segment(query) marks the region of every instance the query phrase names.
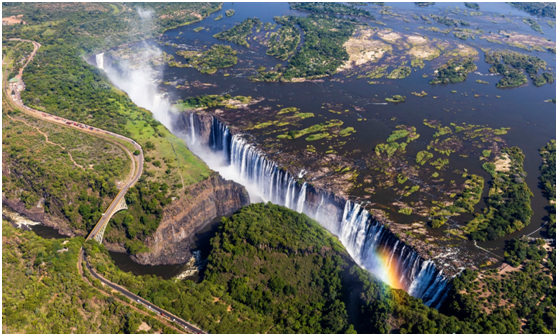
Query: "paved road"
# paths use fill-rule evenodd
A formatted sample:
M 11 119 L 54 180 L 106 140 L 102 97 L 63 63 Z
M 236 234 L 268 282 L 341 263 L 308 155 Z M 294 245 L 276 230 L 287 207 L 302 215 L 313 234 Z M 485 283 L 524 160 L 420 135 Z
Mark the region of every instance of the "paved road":
M 170 321 L 174 322 L 185 329 L 186 331 L 191 332 L 196 334 L 200 334 L 204 333 L 201 329 L 170 313 L 156 306 L 150 302 L 138 296 L 122 287 L 111 282 L 100 275 L 91 267 L 83 249 L 81 258 L 86 261 L 86 266 L 92 276 L 99 280 L 106 285 L 119 292 L 133 301 L 141 304 Z
M 97 128 L 92 126 L 39 111 L 24 105 L 21 99 L 20 92 L 16 90 L 14 103 L 24 112 L 39 119 L 64 126 L 76 129 L 82 132 L 88 133 L 107 138 L 116 138 L 129 143 L 133 145 L 136 150 L 139 150 L 140 154 L 136 156 L 131 153 L 126 147 L 119 144 L 127 153 L 133 162 L 133 170 L 134 172 L 113 200 L 101 218 L 87 237 L 87 239 L 94 238 L 97 233 L 106 225 L 114 213 L 120 201 L 125 195 L 129 188 L 133 186 L 138 181 L 141 176 L 143 171 L 144 155 L 141 146 L 133 140 L 124 136 Z M 19 39 L 15 38 L 9 40 L 28 42 L 33 43 L 34 49 L 25 65 L 20 69 L 18 77 L 19 83 L 23 85 L 22 78 L 23 70 L 33 58 L 37 51 L 42 45 L 34 41 Z M 10 90 L 7 86 L 5 90 Z M 10 97 L 9 92 L 7 96 Z

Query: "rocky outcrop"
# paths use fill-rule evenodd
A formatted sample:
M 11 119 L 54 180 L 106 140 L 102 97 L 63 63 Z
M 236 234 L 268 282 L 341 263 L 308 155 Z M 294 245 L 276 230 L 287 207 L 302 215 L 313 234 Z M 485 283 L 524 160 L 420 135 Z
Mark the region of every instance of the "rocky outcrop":
M 197 232 L 216 218 L 230 214 L 250 203 L 249 195 L 244 187 L 232 181 L 225 180 L 219 174 L 214 173 L 206 180 L 187 187 L 187 194 L 174 202 L 164 210 L 163 218 L 156 232 L 146 240 L 146 244 L 149 248 L 149 252 L 133 255 L 132 259 L 141 264 L 153 265 L 164 264 L 177 264 L 187 262 L 192 256 L 190 249 L 196 232 Z
M 43 206 L 37 207 L 33 207 L 28 209 L 23 202 L 18 199 L 10 199 L 3 196 L 2 199 L 2 206 L 6 205 L 14 211 L 27 217 L 32 221 L 39 222 L 44 225 L 53 228 L 63 235 L 73 237 L 81 234 L 75 231 L 66 221 L 62 219 L 52 215 L 45 212 Z

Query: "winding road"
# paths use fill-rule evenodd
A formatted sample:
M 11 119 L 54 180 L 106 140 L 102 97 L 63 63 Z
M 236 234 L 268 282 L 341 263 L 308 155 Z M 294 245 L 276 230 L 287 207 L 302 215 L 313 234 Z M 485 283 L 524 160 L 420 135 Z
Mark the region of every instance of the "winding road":
M 36 110 L 23 104 L 19 91 L 15 90 L 15 95 L 14 99 L 10 99 L 10 89 L 6 84 L 8 78 L 4 78 L 3 82 L 5 90 L 5 99 L 26 114 L 32 117 L 62 126 L 67 127 L 103 138 L 112 142 L 124 149 L 131 159 L 133 164 L 132 170 L 125 184 L 120 190 L 107 209 L 85 240 L 93 238 L 101 231 L 108 222 L 114 213 L 119 210 L 118 205 L 129 189 L 138 181 L 142 174 L 144 162 L 144 155 L 142 147 L 133 140 L 124 136 L 89 125 Z M 161 317 L 182 327 L 188 332 L 199 334 L 205 333 L 204 331 L 180 318 L 160 308 L 120 286 L 109 281 L 94 271 L 91 267 L 86 257 L 85 253 L 82 248 L 79 255 L 78 268 L 82 276 L 81 261 L 85 260 L 87 268 L 94 278 L 99 280 L 104 284 L 119 292 L 133 301 L 141 304 L 154 312 Z M 37 51 L 41 46 L 38 42 L 20 39 L 9 39 L 15 41 L 28 42 L 33 44 L 34 49 L 26 63 L 20 70 L 17 76 L 18 80 L 18 85 L 23 85 L 22 76 L 24 68 L 28 65 L 35 55 Z M 119 142 L 124 141 L 132 145 L 140 154 L 135 156 L 127 147 Z
M 23 104 L 19 91 L 15 89 L 15 98 L 13 102 L 21 111 L 33 117 L 56 124 L 74 129 L 110 140 L 124 150 L 133 162 L 132 172 L 125 183 L 90 233 L 87 237 L 87 239 L 93 238 L 103 229 L 117 209 L 119 203 L 124 197 L 127 192 L 139 179 L 143 173 L 144 155 L 142 147 L 133 140 L 127 137 L 89 125 L 43 112 L 29 107 Z M 24 85 L 22 78 L 24 68 L 28 65 L 35 55 L 37 51 L 41 46 L 38 42 L 16 38 L 9 40 L 14 41 L 28 42 L 33 44 L 34 49 L 24 66 L 21 68 L 17 77 L 19 85 Z M 121 144 L 118 140 L 127 142 L 133 146 L 141 154 L 135 155 L 127 148 Z M 9 87 L 5 85 L 7 97 L 10 97 L 9 92 Z

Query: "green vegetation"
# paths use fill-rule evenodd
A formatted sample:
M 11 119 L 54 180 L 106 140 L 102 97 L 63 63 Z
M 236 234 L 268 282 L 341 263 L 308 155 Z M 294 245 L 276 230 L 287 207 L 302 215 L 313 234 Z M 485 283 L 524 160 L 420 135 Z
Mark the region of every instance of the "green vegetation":
M 450 17 L 444 16 L 444 17 L 432 14 L 428 15 L 436 21 L 441 24 L 443 24 L 449 26 L 460 26 L 458 25 L 466 26 L 470 26 L 470 23 L 461 20 L 449 18 Z
M 114 16 L 114 8 L 107 4 L 97 3 L 53 4 L 41 3 L 3 4 L 3 13 L 22 13 L 29 25 L 4 26 L 3 39 L 18 37 L 39 42 L 42 46 L 24 72 L 23 77 L 27 87 L 22 93 L 22 100 L 27 105 L 46 112 L 130 137 L 143 146 L 146 155 L 161 165 L 147 164 L 142 178 L 134 187 L 149 190 L 158 190 L 155 194 L 139 198 L 130 209 L 119 212 L 117 216 L 133 216 L 125 224 L 132 223 L 140 233 L 135 240 L 122 231 L 118 232 L 112 222 L 107 231 L 107 237 L 116 234 L 132 250 L 141 250 L 143 245 L 139 240 L 158 226 L 162 211 L 173 197 L 179 197 L 180 188 L 200 182 L 212 174 L 206 165 L 189 151 L 184 142 L 173 135 L 146 110 L 138 107 L 122 92 L 112 87 L 106 76 L 86 62 L 84 55 L 121 44 L 160 35 L 164 30 L 197 21 L 220 8 L 220 4 L 181 3 L 146 3 L 144 9 L 153 9 L 153 20 L 143 29 L 133 22 L 142 22 L 135 7 L 126 3 L 118 4 L 123 10 Z M 66 154 L 57 146 L 45 146 L 45 162 L 35 161 L 38 157 L 27 152 L 31 147 L 18 151 L 18 160 L 25 165 L 26 177 L 16 183 L 23 184 L 31 183 L 44 189 L 27 190 L 30 196 L 23 197 L 30 204 L 45 197 L 43 206 L 63 223 L 68 221 L 76 234 L 85 234 L 108 205 L 107 200 L 117 192 L 115 182 L 124 178 L 109 173 L 112 167 L 119 170 L 126 157 L 115 149 L 96 138 L 97 149 L 92 149 L 85 137 L 68 133 L 48 139 L 68 149 Z M 69 153 L 85 171 L 78 167 L 70 171 Z M 113 155 L 112 160 L 94 152 L 104 150 Z M 38 134 L 31 130 L 30 139 L 41 139 Z M 57 162 L 50 159 L 55 152 L 61 153 Z M 51 164 L 59 164 L 55 169 L 46 168 Z M 50 182 L 45 188 L 40 181 Z M 83 153 L 77 146 L 83 145 Z
M 78 272 L 78 253 L 83 243 L 83 238 L 49 240 L 38 237 L 35 233 L 16 229 L 6 222 L 2 220 L 2 329 L 3 333 L 34 334 L 66 334 L 77 333 L 81 334 L 102 333 L 106 334 L 117 333 L 139 333 L 138 327 L 144 322 L 148 333 L 176 333 L 176 330 L 168 328 L 147 313 L 142 315 L 121 302 L 118 295 L 105 295 L 91 285 L 85 282 Z
M 192 30 L 195 32 L 196 32 L 196 33 L 201 31 L 204 30 L 204 27 L 200 27 L 202 26 L 198 27 Z
M 522 21 L 529 25 L 534 30 L 542 34 L 543 34 L 543 32 L 541 26 L 534 20 L 530 18 L 526 18 Z
M 484 186 L 484 177 L 473 174 L 469 174 L 471 175 L 467 175 L 467 179 L 464 184 L 464 189 L 462 193 L 456 200 L 454 206 L 464 209 L 461 211 L 472 213 L 474 212 L 474 206 L 480 201 L 482 194 Z
M 217 69 L 231 67 L 238 63 L 237 52 L 227 45 L 213 45 L 210 49 L 201 53 L 194 51 L 177 51 L 177 54 L 182 56 L 185 58 L 189 65 L 195 68 L 199 71 L 203 73 L 211 74 L 215 73 Z M 173 66 L 172 60 L 168 65 Z
M 477 68 L 472 58 L 453 58 L 438 68 L 436 71 L 435 77 L 430 81 L 430 84 L 439 84 L 456 83 L 461 82 L 466 80 L 468 73 L 475 71 Z
M 453 287 L 444 306 L 441 311 L 456 317 L 463 321 L 485 326 L 485 332 L 492 333 L 556 334 L 555 304 L 556 300 L 556 287 L 553 278 L 556 273 L 556 251 L 553 247 L 549 253 L 535 243 L 531 244 L 515 238 L 506 246 L 506 259 L 514 266 L 521 265 L 521 269 L 501 272 L 495 269 L 487 270 L 481 272 L 466 270 L 452 280 Z
M 509 4 L 519 9 L 527 12 L 534 15 L 538 15 L 546 17 L 556 18 L 556 2 L 510 2 Z
M 218 39 L 225 40 L 231 42 L 248 47 L 247 36 L 252 34 L 252 28 L 257 24 L 263 24 L 258 18 L 247 18 L 242 22 L 236 25 L 230 29 L 213 35 L 213 37 Z
M 412 94 L 419 97 L 424 97 L 428 95 L 425 91 L 421 91 L 420 93 L 416 92 L 411 92 L 411 94 Z
M 478 3 L 470 2 L 464 2 L 464 4 L 467 8 L 475 10 L 480 10 L 480 7 Z
M 235 10 L 231 9 L 229 9 L 225 11 L 226 16 L 229 17 L 233 16 L 235 14 Z
M 543 73 L 542 75 L 538 75 L 538 71 L 541 69 L 546 70 L 546 62 L 538 57 L 532 56 L 510 51 L 485 52 L 485 61 L 492 65 L 489 69 L 490 72 L 499 74 L 505 76 L 497 83 L 497 87 L 516 87 L 527 83 L 527 79 L 523 72 L 524 69 L 537 87 L 554 81 L 554 75 L 551 73 Z
M 220 106 L 224 106 L 231 109 L 238 108 L 234 105 L 242 105 L 251 103 L 253 99 L 251 96 L 234 96 L 234 97 L 229 94 L 223 95 L 203 95 L 199 96 L 191 97 L 185 100 L 177 100 L 176 104 L 172 106 L 181 112 L 196 108 L 208 108 Z
M 278 31 L 270 34 L 268 45 L 270 47 L 266 53 L 269 55 L 274 56 L 282 60 L 286 60 L 289 56 L 295 52 L 296 48 L 300 41 L 300 34 L 296 26 L 292 23 L 285 19 L 280 17 L 276 17 L 275 20 L 283 25 Z
M 319 139 L 330 136 L 326 131 L 330 128 L 339 127 L 343 125 L 343 121 L 334 119 L 331 120 L 328 120 L 326 124 L 320 123 L 321 124 L 316 124 L 301 130 L 292 130 L 284 134 L 278 135 L 277 138 L 282 139 L 296 139 L 309 134 L 314 133 L 321 132 L 321 134 L 317 134 L 311 137 L 306 138 L 307 141 L 311 141 Z
M 415 2 L 415 5 L 422 7 L 425 7 L 430 6 L 435 4 L 435 2 Z
M 423 165 L 430 159 L 433 157 L 433 154 L 427 151 L 419 151 L 416 156 L 415 162 L 420 164 Z
M 412 72 L 411 67 L 406 66 L 402 66 L 394 69 L 386 78 L 391 79 L 402 79 L 409 76 L 411 73 Z
M 117 194 L 116 182 L 125 180 L 131 168 L 131 161 L 123 149 L 109 141 L 71 129 L 51 124 L 27 117 L 20 112 L 16 113 L 10 112 L 10 107 L 4 104 L 3 115 L 2 148 L 5 155 L 4 165 L 9 168 L 9 174 L 3 174 L 3 195 L 8 198 L 22 201 L 28 209 L 40 207 L 48 214 L 60 219 L 60 223 L 84 235 L 95 225 L 105 208 Z M 46 143 L 45 133 L 51 143 Z M 39 127 L 42 134 L 34 127 Z
M 390 98 L 385 98 L 386 101 L 395 103 L 404 102 L 406 98 L 405 96 L 398 95 L 394 95 Z
M 218 15 L 220 16 L 215 17 L 214 21 L 221 20 L 223 17 L 223 15 Z
M 355 19 L 345 19 L 332 16 L 317 14 L 312 14 L 306 17 L 289 16 L 279 17 L 275 17 L 275 20 L 285 26 L 289 23 L 293 25 L 298 25 L 304 34 L 304 43 L 301 47 L 290 59 L 286 67 L 278 67 L 277 70 L 266 72 L 260 72 L 255 79 L 263 81 L 276 81 L 280 80 L 285 81 L 297 80 L 300 78 L 316 78 L 334 74 L 337 70 L 349 57 L 343 45 L 353 34 L 358 21 Z
M 344 15 L 361 16 L 375 20 L 371 13 L 366 10 L 350 5 L 346 5 L 341 3 L 329 2 L 322 3 L 316 2 L 304 2 L 300 3 L 294 3 L 290 5 L 291 9 L 298 10 L 306 11 L 314 13 L 323 14 L 331 14 Z
M 470 233 L 473 239 L 482 241 L 495 239 L 523 228 L 530 223 L 532 212 L 530 204 L 530 199 L 533 195 L 529 189 L 525 181 L 526 174 L 523 169 L 523 164 L 524 156 L 520 148 L 514 147 L 502 149 L 502 156 L 494 163 L 486 163 L 482 166 L 494 176 L 490 184 L 489 196 L 487 202 L 487 207 L 483 210 L 483 214 L 475 214 L 476 218 L 469 222 L 465 228 L 465 232 Z
M 546 196 L 549 200 L 549 220 L 547 234 L 549 238 L 556 238 L 556 140 L 551 140 L 546 146 L 540 149 L 540 153 L 543 159 L 543 162 L 540 168 L 541 172 L 540 181 L 541 179 Z

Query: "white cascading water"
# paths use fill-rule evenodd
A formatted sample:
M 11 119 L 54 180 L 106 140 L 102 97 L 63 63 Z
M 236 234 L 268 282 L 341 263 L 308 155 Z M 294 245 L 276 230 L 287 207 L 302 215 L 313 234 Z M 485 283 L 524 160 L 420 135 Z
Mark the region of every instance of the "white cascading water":
M 104 53 L 98 53 L 100 54 L 96 54 L 95 60 L 96 58 L 96 64 L 97 68 L 104 70 Z
M 319 203 L 315 205 L 308 204 L 309 188 L 307 183 L 301 183 L 285 170 L 278 167 L 274 162 L 267 160 L 264 154 L 254 146 L 250 144 L 240 135 L 231 135 L 228 127 L 213 117 L 210 134 L 207 145 L 222 157 L 222 161 L 240 177 L 239 182 L 249 186 L 252 191 L 257 193 L 259 200 L 268 201 L 303 213 L 316 220 L 331 232 L 337 236 L 357 263 L 389 284 L 395 285 L 391 280 L 396 279 L 399 286 L 415 297 L 422 299 L 425 304 L 438 308 L 449 291 L 448 279 L 442 272 L 437 270 L 435 264 L 429 260 L 425 261 L 413 249 L 402 243 L 387 229 L 373 218 L 367 210 L 350 201 L 345 201 L 341 211 L 339 204 L 335 203 L 333 195 L 321 192 L 311 188 L 313 192 L 319 194 Z M 185 127 L 191 129 L 181 130 L 188 135 L 189 146 L 195 140 L 199 146 L 202 135 L 197 133 L 201 131 L 201 122 L 196 114 L 190 112 Z M 337 209 L 338 213 L 332 215 L 332 209 Z

